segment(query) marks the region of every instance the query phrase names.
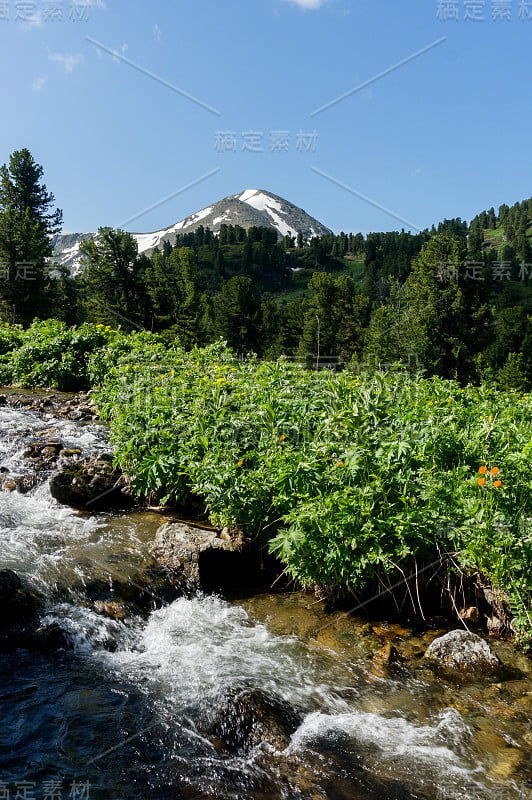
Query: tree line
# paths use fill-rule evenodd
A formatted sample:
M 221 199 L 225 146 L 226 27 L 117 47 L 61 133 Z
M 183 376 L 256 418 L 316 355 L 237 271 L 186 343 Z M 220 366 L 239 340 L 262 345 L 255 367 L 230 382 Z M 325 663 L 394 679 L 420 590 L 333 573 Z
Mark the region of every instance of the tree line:
M 265 359 L 285 355 L 308 362 L 309 366 L 342 366 L 367 370 L 395 364 L 466 382 L 490 379 L 510 388 L 529 389 L 532 385 L 532 280 L 531 251 L 532 199 L 482 212 L 468 223 L 459 218 L 448 219 L 416 235 L 405 231 L 326 235 L 305 241 L 301 235 L 279 239 L 275 229 L 222 225 L 217 235 L 200 225 L 194 232 L 180 234 L 149 254 L 139 254 L 134 236 L 124 231 L 102 227 L 96 237 L 81 243 L 83 268 L 77 276 L 53 262 L 52 236 L 60 230 L 63 216 L 42 181 L 43 171 L 27 150 L 16 151 L 0 170 L 0 315 L 3 320 L 27 326 L 34 318 L 57 318 L 76 326 L 84 321 L 161 332 L 169 342 L 176 338 L 186 347 L 207 344 L 221 337 L 242 356 L 253 352 Z

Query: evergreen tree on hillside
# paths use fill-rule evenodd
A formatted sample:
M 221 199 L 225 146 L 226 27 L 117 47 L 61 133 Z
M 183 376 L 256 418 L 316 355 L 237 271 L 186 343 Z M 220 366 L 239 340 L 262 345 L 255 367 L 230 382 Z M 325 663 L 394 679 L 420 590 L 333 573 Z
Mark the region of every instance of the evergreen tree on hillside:
M 179 294 L 178 287 L 178 277 L 174 266 L 174 262 L 169 259 L 173 249 L 163 248 L 163 253 L 158 250 L 154 251 L 146 267 L 143 278 L 143 284 L 148 304 L 145 324 L 150 330 L 159 331 L 174 324 L 175 320 L 175 311 L 177 307 Z
M 81 281 L 83 306 L 90 321 L 114 325 L 121 324 L 128 330 L 142 327 L 144 294 L 140 291 L 142 284 L 143 261 L 139 260 L 137 242 L 130 233 L 110 228 L 100 228 L 97 237 L 86 240 L 80 246 L 84 268 Z
M 259 326 L 260 322 L 259 305 L 254 289 L 252 280 L 248 277 L 234 276 L 225 283 L 220 292 L 214 299 L 213 307 L 214 311 L 214 328 L 215 336 L 223 339 L 240 355 L 259 351 Z
M 405 285 L 405 296 L 406 306 L 401 319 L 401 337 L 410 353 L 410 357 L 415 356 L 429 374 L 464 380 L 470 379 L 474 373 L 474 356 L 484 347 L 487 330 L 488 312 L 476 283 L 466 278 L 465 269 L 466 248 L 463 238 L 447 233 L 440 233 L 424 245 L 420 254 L 414 261 L 411 273 Z
M 188 349 L 202 339 L 199 332 L 199 320 L 201 312 L 200 305 L 200 297 L 195 275 L 196 271 L 194 250 L 188 247 L 176 249 L 170 257 L 169 262 L 177 257 L 177 275 L 178 303 L 175 314 L 176 318 L 175 330 L 179 340 Z
M 35 316 L 45 316 L 47 311 L 46 278 L 46 261 L 52 254 L 51 236 L 61 231 L 62 211 L 53 208 L 54 197 L 42 182 L 43 168 L 35 162 L 29 150 L 23 149 L 12 154 L 8 165 L 3 165 L 0 170 L 0 314 L 4 320 L 28 323 Z
M 315 272 L 309 282 L 310 296 L 306 301 L 303 322 L 303 326 L 298 348 L 299 356 L 308 358 L 309 364 L 318 360 L 318 356 L 328 359 L 337 359 L 349 362 L 355 353 L 361 353 L 363 344 L 363 328 L 367 321 L 369 302 L 368 298 L 362 295 L 357 295 L 353 279 L 347 276 L 342 276 L 336 279 L 328 273 Z
M 364 346 L 362 362 L 364 369 L 387 369 L 393 364 L 401 362 L 415 370 L 418 365 L 416 356 L 412 354 L 409 343 L 405 341 L 401 325 L 405 308 L 405 287 L 395 280 L 391 280 L 389 284 L 389 294 L 384 303 L 378 306 L 374 305 L 367 328 L 364 332 Z

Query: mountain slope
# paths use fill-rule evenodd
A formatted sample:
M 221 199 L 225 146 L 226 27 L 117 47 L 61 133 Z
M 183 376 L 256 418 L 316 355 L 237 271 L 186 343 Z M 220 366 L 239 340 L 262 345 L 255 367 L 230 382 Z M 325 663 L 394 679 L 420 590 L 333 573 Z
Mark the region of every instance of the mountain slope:
M 248 189 L 241 193 L 229 196 L 201 210 L 165 229 L 149 233 L 132 233 L 138 244 L 139 253 L 149 253 L 156 247 L 161 247 L 166 240 L 174 244 L 176 235 L 194 231 L 201 225 L 218 234 L 221 224 L 238 225 L 246 229 L 255 226 L 271 227 L 278 231 L 279 236 L 289 235 L 295 238 L 300 232 L 306 241 L 312 237 L 331 233 L 330 229 L 323 225 L 300 208 L 281 197 L 263 190 Z M 85 239 L 97 234 L 59 234 L 53 238 L 54 260 L 75 272 L 79 269 L 79 245 Z

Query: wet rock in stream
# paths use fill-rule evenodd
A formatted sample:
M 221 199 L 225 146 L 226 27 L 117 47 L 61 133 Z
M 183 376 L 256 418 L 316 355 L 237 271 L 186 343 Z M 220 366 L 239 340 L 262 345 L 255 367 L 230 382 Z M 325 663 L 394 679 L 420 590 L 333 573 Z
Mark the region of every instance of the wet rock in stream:
M 163 525 L 158 529 L 152 549 L 152 554 L 159 563 L 168 567 L 181 575 L 185 587 L 192 590 L 215 591 L 240 588 L 247 585 L 258 585 L 261 580 L 261 564 L 259 554 L 244 538 L 241 533 L 232 535 L 225 529 L 221 532 L 178 522 L 171 522 Z
M 67 640 L 65 635 L 58 625 L 44 626 L 40 624 L 40 613 L 43 609 L 45 604 L 44 597 L 28 585 L 13 571 L 9 569 L 2 569 L 0 573 L 0 652 L 8 652 L 21 648 L 41 652 L 54 651 L 67 646 Z
M 301 716 L 286 702 L 257 688 L 239 687 L 228 689 L 222 697 L 218 697 L 215 717 L 208 732 L 214 738 L 219 749 L 232 755 L 246 753 L 262 743 L 266 743 L 279 752 L 288 746 L 291 736 L 301 723 Z
M 78 460 L 73 462 L 65 458 L 61 466 L 50 478 L 50 493 L 58 502 L 81 510 L 98 511 L 111 508 L 122 508 L 131 506 L 133 502 L 126 480 L 120 469 L 113 467 L 111 454 L 102 454 Z
M 455 630 L 433 640 L 425 654 L 425 658 L 444 668 L 462 671 L 467 673 L 486 672 L 494 672 L 502 667 L 501 661 L 486 641 L 476 634 L 463 630 Z
M 9 569 L 1 569 L 0 574 L 0 628 L 3 629 L 32 619 L 43 606 L 44 598 L 38 593 L 25 584 L 15 572 Z

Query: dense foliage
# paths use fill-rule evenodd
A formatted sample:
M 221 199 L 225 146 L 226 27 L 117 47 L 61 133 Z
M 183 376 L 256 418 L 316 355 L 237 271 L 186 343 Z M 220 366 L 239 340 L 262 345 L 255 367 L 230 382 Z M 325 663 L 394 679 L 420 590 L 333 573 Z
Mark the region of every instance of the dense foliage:
M 69 391 L 88 389 L 93 383 L 102 380 L 108 368 L 122 355 L 139 346 L 145 336 L 152 342 L 158 338 L 145 333 L 135 337 L 100 324 L 85 323 L 77 327 L 70 327 L 58 320 L 51 319 L 42 321 L 36 320 L 27 328 L 0 323 L 0 383 L 31 388 L 46 387 Z
M 493 386 L 461 388 L 456 382 L 395 372 L 357 375 L 350 372 L 308 371 L 285 362 L 240 361 L 221 344 L 186 352 L 177 346 L 165 353 L 157 341 L 150 347 L 145 339 L 142 349 L 119 358 L 97 396 L 103 415 L 109 419 L 118 462 L 133 476 L 136 490 L 155 500 L 183 503 L 190 492 L 203 499 L 214 524 L 240 527 L 251 536 L 269 544 L 293 577 L 305 586 L 319 584 L 345 591 L 362 588 L 376 577 L 397 569 L 407 571 L 415 559 L 431 559 L 452 552 L 463 569 L 479 571 L 508 594 L 522 636 L 531 635 L 532 569 L 532 483 L 530 471 L 532 399 L 523 393 L 502 393 Z

